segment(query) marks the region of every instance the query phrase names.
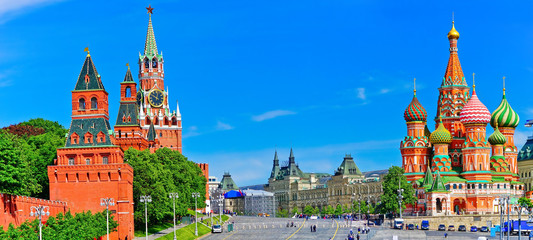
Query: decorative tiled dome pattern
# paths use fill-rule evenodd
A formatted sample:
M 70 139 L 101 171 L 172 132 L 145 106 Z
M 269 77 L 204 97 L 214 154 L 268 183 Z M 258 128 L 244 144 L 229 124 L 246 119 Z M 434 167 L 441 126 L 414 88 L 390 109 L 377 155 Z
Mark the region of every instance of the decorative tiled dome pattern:
M 497 126 L 496 125 L 495 131 L 489 136 L 488 140 L 491 145 L 502 145 L 506 143 L 507 141 L 506 137 L 500 132 Z
M 430 135 L 430 142 L 433 144 L 447 144 L 451 143 L 452 138 L 450 133 L 444 126 L 441 121 L 439 124 L 438 128 Z
M 490 123 L 492 127 L 498 126 L 503 127 L 508 127 L 515 128 L 518 126 L 519 122 L 519 115 L 512 109 L 510 105 L 506 99 L 505 94 L 500 104 L 497 109 L 493 112 Z
M 407 122 L 418 121 L 424 121 L 424 123 L 427 119 L 427 113 L 426 111 L 417 99 L 415 94 L 411 102 L 406 109 L 404 113 L 404 118 Z
M 479 100 L 475 91 L 474 90 L 470 99 L 466 105 L 465 105 L 460 114 L 460 120 L 463 124 L 476 123 L 485 123 L 483 124 L 490 123 L 491 115 L 486 106 Z
M 424 134 L 429 140 L 431 133 L 431 132 L 428 127 L 427 124 L 426 124 L 424 128 Z

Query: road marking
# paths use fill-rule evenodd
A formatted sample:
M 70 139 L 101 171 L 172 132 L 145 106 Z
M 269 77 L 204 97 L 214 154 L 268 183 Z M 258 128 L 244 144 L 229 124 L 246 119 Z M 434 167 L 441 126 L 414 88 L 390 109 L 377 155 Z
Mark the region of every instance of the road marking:
M 304 226 L 306 219 L 304 219 L 304 221 L 298 229 L 291 235 L 285 240 L 287 240 L 294 236 L 299 230 L 300 232 L 300 229 Z
M 336 236 L 337 232 L 339 228 L 339 225 L 337 221 L 335 219 L 336 224 L 337 222 L 337 227 L 335 232 L 334 235 L 331 240 L 334 240 Z
M 233 235 L 237 232 L 235 231 L 230 235 L 229 235 L 226 237 L 221 240 L 224 240 Z

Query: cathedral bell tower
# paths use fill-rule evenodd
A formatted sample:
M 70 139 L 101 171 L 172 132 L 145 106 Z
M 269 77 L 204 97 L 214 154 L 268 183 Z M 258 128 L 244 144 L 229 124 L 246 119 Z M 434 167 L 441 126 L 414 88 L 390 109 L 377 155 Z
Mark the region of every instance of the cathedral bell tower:
M 182 130 L 181 121 L 181 116 L 178 105 L 175 111 L 170 110 L 168 87 L 165 92 L 164 67 L 164 59 L 162 53 L 158 53 L 151 17 L 154 8 L 148 7 L 149 20 L 147 34 L 143 54 L 139 53 L 139 74 L 140 88 L 136 95 L 137 103 L 139 107 L 139 123 L 145 138 L 148 138 L 150 127 L 153 124 L 155 132 L 155 136 L 158 140 L 158 145 L 154 145 L 155 149 L 165 147 L 182 152 L 182 139 L 181 134 Z

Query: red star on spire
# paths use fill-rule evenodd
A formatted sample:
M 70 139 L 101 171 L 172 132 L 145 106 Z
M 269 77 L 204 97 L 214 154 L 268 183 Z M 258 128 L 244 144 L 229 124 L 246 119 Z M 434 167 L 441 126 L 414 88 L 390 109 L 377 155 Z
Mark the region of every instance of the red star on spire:
M 149 7 L 146 8 L 149 14 L 153 14 L 153 11 L 152 13 L 153 9 L 153 7 L 152 9 L 150 4 Z

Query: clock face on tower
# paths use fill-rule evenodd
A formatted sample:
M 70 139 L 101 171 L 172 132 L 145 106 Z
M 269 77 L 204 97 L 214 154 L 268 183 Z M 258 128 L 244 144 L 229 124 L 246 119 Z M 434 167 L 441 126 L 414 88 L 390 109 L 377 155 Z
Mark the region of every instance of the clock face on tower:
M 143 95 L 141 91 L 139 91 L 138 93 L 137 91 L 137 95 L 136 98 L 138 106 L 142 106 L 143 100 Z
M 153 89 L 149 94 L 149 101 L 152 107 L 161 107 L 163 104 L 164 98 L 164 94 L 161 90 L 157 89 Z

